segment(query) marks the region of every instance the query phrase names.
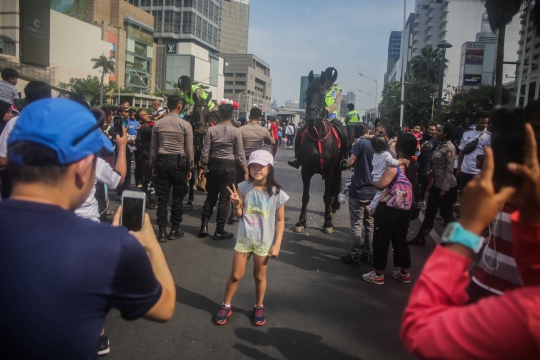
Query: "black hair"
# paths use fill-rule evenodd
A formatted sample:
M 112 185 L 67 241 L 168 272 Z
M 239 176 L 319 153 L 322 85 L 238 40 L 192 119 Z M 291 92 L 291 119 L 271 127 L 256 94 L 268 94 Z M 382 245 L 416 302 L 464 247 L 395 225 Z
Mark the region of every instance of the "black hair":
M 443 133 L 446 133 L 446 139 L 450 141 L 454 141 L 456 138 L 458 133 L 457 129 L 454 124 L 453 124 L 449 122 L 444 122 L 446 123 L 441 124 Z
M 169 109 L 170 110 L 176 109 L 179 103 L 182 103 L 182 109 L 184 109 L 185 105 L 185 99 L 181 96 L 177 94 L 172 94 L 168 96 L 167 101 L 167 106 Z
M 143 109 L 138 109 L 140 110 L 136 111 L 135 118 L 136 120 L 140 121 L 142 120 L 140 116 L 140 112 L 142 111 L 146 111 Z
M 354 110 L 355 107 L 353 103 L 349 103 L 347 106 L 350 111 Z
M 233 112 L 233 108 L 232 105 L 228 104 L 223 104 L 218 107 L 219 114 L 223 120 L 228 120 L 232 119 Z
M 257 119 L 261 118 L 262 116 L 262 112 L 259 108 L 255 107 L 250 110 L 249 118 L 250 120 Z
M 7 81 L 11 79 L 12 78 L 18 78 L 19 76 L 18 72 L 15 70 L 11 68 L 6 68 L 1 71 L 1 76 L 3 80 Z
M 275 180 L 274 172 L 274 168 L 272 164 L 268 164 L 270 165 L 267 165 L 268 169 L 268 173 L 266 181 L 266 186 L 265 190 L 269 196 L 270 197 L 279 194 L 279 193 L 282 188 L 280 184 Z M 252 182 L 254 181 L 253 176 L 252 178 L 251 173 L 249 170 L 249 181 Z M 248 165 L 249 169 L 250 165 Z
M 107 117 L 111 116 L 112 112 L 112 111 L 111 107 L 107 107 L 104 106 L 100 108 L 105 112 L 105 116 Z
M 371 145 L 375 152 L 377 153 L 381 153 L 386 150 L 387 150 L 388 146 L 387 142 L 384 136 L 382 135 L 375 135 L 370 139 Z
M 391 139 L 397 136 L 397 131 L 396 126 L 395 126 L 393 121 L 387 118 L 381 118 L 380 120 L 383 128 L 383 131 L 387 138 Z
M 381 119 L 377 118 L 376 120 L 375 118 L 374 124 L 374 128 L 376 128 L 379 124 L 380 122 L 381 124 Z
M 433 127 L 437 128 L 437 124 L 435 123 L 429 123 L 426 129 L 429 129 L 429 127 Z
M 416 162 L 413 157 L 416 153 L 417 141 L 416 137 L 410 133 L 401 133 L 398 137 L 396 143 L 396 153 L 398 154 L 397 158 L 402 154 L 403 158 L 411 160 L 409 164 L 406 168 L 405 174 L 411 183 L 413 189 L 416 189 L 417 179 L 417 166 Z
M 368 130 L 367 126 L 363 123 L 358 123 L 353 127 L 355 137 L 358 138 L 365 135 L 366 134 Z
M 476 121 L 479 121 L 481 119 L 489 118 L 489 114 L 486 112 L 480 111 L 482 112 L 478 112 L 477 115 Z
M 11 176 L 14 182 L 27 183 L 42 182 L 51 185 L 57 184 L 59 179 L 63 177 L 66 173 L 69 165 L 60 165 L 56 151 L 44 145 L 30 141 L 21 141 L 13 144 L 9 145 L 9 154 L 15 154 L 23 159 L 24 165 L 21 165 L 9 159 L 9 164 L 8 168 Z
M 24 91 L 26 98 L 26 103 L 29 104 L 35 101 L 47 98 L 52 98 L 52 91 L 50 85 L 42 81 L 31 81 L 25 86 Z

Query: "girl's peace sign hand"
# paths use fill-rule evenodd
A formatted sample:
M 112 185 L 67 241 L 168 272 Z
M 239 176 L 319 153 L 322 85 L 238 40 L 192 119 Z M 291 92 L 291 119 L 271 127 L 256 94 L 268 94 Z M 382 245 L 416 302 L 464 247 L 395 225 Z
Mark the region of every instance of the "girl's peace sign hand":
M 232 204 L 234 205 L 238 205 L 240 202 L 240 198 L 237 192 L 237 190 L 234 184 L 232 184 L 233 188 L 233 189 L 227 186 L 227 188 L 230 194 L 230 199 Z

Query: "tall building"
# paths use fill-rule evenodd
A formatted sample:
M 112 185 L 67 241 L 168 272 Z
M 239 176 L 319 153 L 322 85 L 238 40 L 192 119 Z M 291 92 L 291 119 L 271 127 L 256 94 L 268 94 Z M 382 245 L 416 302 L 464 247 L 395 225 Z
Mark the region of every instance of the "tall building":
M 247 54 L 248 38 L 249 22 L 250 0 L 223 0 L 222 3 L 221 39 L 220 53 L 241 54 Z
M 305 109 L 306 107 L 306 92 L 309 85 L 309 77 L 307 76 L 301 76 L 300 87 L 299 105 L 299 109 Z M 314 73 L 314 78 L 316 78 L 320 77 L 320 74 L 318 74 Z
M 285 104 L 284 108 L 288 110 L 297 110 L 299 107 L 299 102 L 295 100 L 287 100 L 286 102 L 285 100 Z
M 345 118 L 346 118 L 349 111 L 348 108 L 348 104 L 352 103 L 352 104 L 356 105 L 356 96 L 354 92 L 350 91 L 346 93 L 343 90 L 341 100 L 339 114 L 340 112 L 340 117 Z
M 155 20 L 154 33 L 154 39 L 157 44 L 156 55 L 156 85 L 161 90 L 174 90 L 173 84 L 177 83 L 179 77 L 183 75 L 190 76 L 192 80 L 207 87 L 212 94 L 214 99 L 223 97 L 223 59 L 219 55 L 221 31 L 221 12 L 222 0 L 125 0 L 140 8 L 153 16 Z
M 261 59 L 252 54 L 222 54 L 227 64 L 224 75 L 225 79 L 224 97 L 230 99 L 237 101 L 240 105 L 239 115 L 246 117 L 252 107 L 260 107 L 264 114 L 270 112 L 270 106 L 272 91 L 272 81 L 270 77 L 270 66 Z
M 430 45 L 435 48 L 440 42 L 445 41 L 453 46 L 446 51 L 446 57 L 449 61 L 445 79 L 445 85 L 459 86 L 461 51 L 463 43 L 474 40 L 481 29 L 482 19 L 485 12 L 484 4 L 480 1 L 474 0 L 415 0 L 415 12 L 407 24 L 402 41 L 402 51 L 401 58 L 404 62 L 403 67 L 407 72 L 407 64 L 413 57 L 418 55 L 425 46 Z M 506 28 L 505 61 L 517 61 L 517 55 L 520 25 L 517 16 Z M 514 71 L 512 67 L 506 66 L 504 75 L 512 76 Z
M 384 80 L 385 84 L 389 81 L 389 75 L 399 58 L 400 58 L 401 54 L 402 31 L 392 31 L 390 35 L 388 46 L 388 51 L 387 70 L 385 74 Z

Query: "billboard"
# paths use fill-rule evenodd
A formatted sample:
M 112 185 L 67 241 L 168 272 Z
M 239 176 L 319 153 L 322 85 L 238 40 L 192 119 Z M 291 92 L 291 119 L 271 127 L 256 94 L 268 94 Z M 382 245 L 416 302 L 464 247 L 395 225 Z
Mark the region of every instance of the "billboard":
M 485 44 L 483 43 L 467 43 L 466 45 L 465 64 L 472 65 L 483 65 L 484 59 L 484 54 Z
M 466 74 L 464 75 L 463 86 L 476 86 L 481 85 L 482 81 L 482 75 L 470 74 Z
M 21 0 L 20 8 L 21 12 L 21 26 L 20 30 L 21 48 L 21 62 L 47 67 L 49 66 L 50 40 L 50 0 Z

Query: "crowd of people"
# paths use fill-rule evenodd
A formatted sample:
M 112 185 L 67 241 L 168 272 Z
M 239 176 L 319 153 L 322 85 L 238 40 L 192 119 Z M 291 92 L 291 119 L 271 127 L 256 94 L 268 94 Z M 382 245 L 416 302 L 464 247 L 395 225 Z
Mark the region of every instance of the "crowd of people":
M 217 205 L 216 227 L 212 239 L 217 241 L 236 238 L 231 272 L 227 279 L 223 302 L 212 318 L 213 324 L 224 325 L 232 314 L 232 300 L 251 256 L 254 262 L 255 300 L 251 321 L 256 327 L 266 324 L 264 301 L 268 258 L 279 256 L 285 229 L 285 205 L 290 197 L 277 181 L 274 166 L 277 148 L 295 146 L 298 132 L 307 124 L 280 123 L 278 118 L 264 122 L 260 108 L 252 108 L 247 121 L 236 123 L 231 104 L 206 105 L 214 110 L 220 122 L 205 129 L 198 159 L 196 145 L 200 127 L 187 122 L 196 97 L 206 99 L 205 92 L 183 76 L 179 82 L 181 93 L 167 96 L 166 111 L 158 100 L 152 104 L 152 113 L 131 108 L 129 103 L 92 109 L 84 102 L 53 98 L 49 84 L 38 81 L 29 82 L 24 90 L 26 104 L 20 113 L 14 105 L 13 85 L 17 83 L 17 73 L 4 68 L 0 85 L 0 102 L 3 118 L 0 137 L 0 178 L 2 185 L 0 224 L 3 233 L 0 248 L 0 352 L 7 358 L 90 358 L 110 352 L 105 330 L 105 316 L 114 307 L 128 320 L 142 318 L 163 323 L 173 317 L 176 293 L 174 281 L 159 243 L 181 238 L 185 196 L 191 179 L 207 180 L 199 237 L 209 236 L 209 221 Z M 508 170 L 522 179 L 521 187 L 496 189 L 492 182 L 494 163 L 488 114 L 480 112 L 467 129 L 449 122 L 399 129 L 390 119 L 380 118 L 371 129 L 350 105 L 343 133 L 354 139 L 341 160 L 352 170 L 338 201 L 348 204 L 351 231 L 350 250 L 340 261 L 354 266 L 371 265 L 362 280 L 384 286 L 390 243 L 393 249 L 393 278 L 405 284 L 412 283 L 410 246 L 425 246 L 438 211 L 446 226 L 441 245 L 432 253 L 414 287 L 403 318 L 401 335 L 407 350 L 423 358 L 533 358 L 539 354 L 540 330 L 534 320 L 539 310 L 538 260 L 540 232 L 540 171 L 538 160 L 540 102 L 527 106 L 528 123 L 524 129 L 526 153 L 523 164 L 508 164 Z M 121 226 L 121 208 L 114 215 L 112 226 L 98 223 L 108 215 L 108 197 L 114 190 L 119 198 L 131 185 L 132 172 L 134 188 L 146 193 L 148 210 L 156 210 L 158 230 L 156 234 L 147 213 L 141 231 L 129 232 Z M 330 67 L 326 113 L 335 114 L 334 106 L 342 91 L 334 85 L 338 72 Z M 425 206 L 425 215 L 417 235 L 407 240 L 410 224 Z M 225 223 L 231 206 L 230 222 L 239 221 L 237 234 L 225 231 Z M 471 282 L 467 271 L 475 253 L 482 251 Z M 457 205 L 462 210 L 457 223 L 454 216 Z

